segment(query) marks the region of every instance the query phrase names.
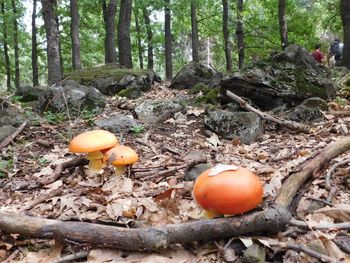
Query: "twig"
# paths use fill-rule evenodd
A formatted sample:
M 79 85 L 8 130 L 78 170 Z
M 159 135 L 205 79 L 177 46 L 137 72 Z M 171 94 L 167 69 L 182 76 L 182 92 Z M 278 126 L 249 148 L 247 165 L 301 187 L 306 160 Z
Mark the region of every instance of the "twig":
M 350 116 L 350 111 L 332 111 L 332 110 L 328 113 L 335 116 Z
M 331 176 L 339 166 L 346 164 L 350 162 L 350 158 L 347 158 L 342 161 L 337 163 L 336 163 L 330 168 L 325 177 L 325 186 L 327 190 L 331 190 L 331 185 L 330 180 L 331 182 Z
M 282 242 L 271 242 L 270 244 L 271 246 L 275 246 L 287 249 L 290 249 L 298 252 L 302 252 L 306 254 L 323 262 L 336 263 L 341 262 L 328 256 L 317 252 L 299 244 L 290 243 Z
M 53 197 L 57 196 L 63 193 L 63 189 L 62 188 L 58 188 L 43 196 L 39 196 L 39 197 L 28 204 L 25 208 L 25 210 L 28 210 L 41 203 L 45 202 L 49 199 Z
M 15 258 L 20 252 L 19 248 L 18 250 L 17 248 L 7 259 L 1 262 L 2 263 L 8 263 L 13 262 Z
M 236 101 L 239 103 L 241 107 L 253 112 L 260 116 L 261 118 L 274 122 L 278 124 L 286 127 L 292 130 L 294 130 L 305 133 L 310 133 L 310 131 L 309 127 L 293 121 L 284 120 L 274 117 L 255 108 L 250 105 L 244 100 L 240 97 L 228 90 L 227 89 L 226 94 L 227 96 Z
M 83 166 L 88 164 L 89 162 L 88 160 L 82 157 L 79 157 L 75 158 L 66 162 L 61 163 L 56 165 L 53 174 L 49 177 L 47 177 L 39 181 L 39 184 L 44 185 L 46 185 L 54 182 L 62 176 L 62 171 L 65 169 L 73 167 Z
M 137 138 L 135 140 L 136 142 L 141 144 L 150 148 L 154 154 L 158 155 L 158 154 L 154 146 L 149 143 L 148 143 L 141 139 Z
M 350 222 L 346 222 L 342 223 L 320 223 L 317 225 L 312 227 L 312 229 L 335 229 L 350 230 Z M 290 220 L 289 225 L 295 226 L 300 228 L 309 229 L 311 229 L 310 228 L 307 223 L 304 222 L 304 221 L 293 219 Z
M 22 123 L 16 130 L 12 135 L 10 135 L 3 140 L 0 144 L 0 150 L 10 144 L 23 130 L 27 124 L 27 121 L 26 121 Z
M 67 255 L 60 258 L 50 263 L 63 263 L 75 260 L 80 260 L 88 257 L 90 251 L 82 251 L 80 252 L 79 252 Z

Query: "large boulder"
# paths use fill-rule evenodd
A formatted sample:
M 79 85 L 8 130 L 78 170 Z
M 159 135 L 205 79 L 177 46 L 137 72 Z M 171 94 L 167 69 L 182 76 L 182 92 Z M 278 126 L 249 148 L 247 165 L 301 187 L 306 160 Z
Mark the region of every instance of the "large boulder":
M 102 129 L 104 129 L 114 133 L 127 132 L 128 132 L 133 129 L 132 128 L 137 126 L 139 125 L 138 123 L 132 116 L 126 115 L 119 113 L 115 113 L 104 119 L 97 120 L 95 121 L 95 125 Z
M 102 93 L 109 96 L 117 94 L 123 90 L 131 88 L 133 92 L 127 93 L 123 93 L 127 95 L 131 94 L 132 98 L 139 96 L 144 92 L 149 90 L 154 81 L 160 81 L 160 78 L 153 71 L 149 70 L 141 70 L 129 69 L 114 63 L 101 66 L 79 70 L 74 71 L 67 76 L 65 80 L 74 80 L 81 84 L 81 85 L 92 86 L 98 89 Z M 138 92 L 134 91 L 137 90 Z
M 4 108 L 0 108 L 0 127 L 7 125 L 15 126 L 16 127 L 21 125 L 26 119 L 22 114 L 22 113 L 18 111 L 15 107 L 2 107 Z
M 222 73 L 217 73 L 200 63 L 192 61 L 183 67 L 177 74 L 173 80 L 169 88 L 180 89 L 189 89 L 195 86 L 200 83 L 200 84 L 204 84 L 210 87 L 215 87 L 219 86 L 222 77 Z
M 21 101 L 26 102 L 34 101 L 39 99 L 39 97 L 46 89 L 46 87 L 36 87 L 30 86 L 26 85 L 28 86 L 22 86 L 17 89 L 15 95 L 20 96 L 21 96 Z
M 233 112 L 222 110 L 216 110 L 214 111 L 209 111 L 206 116 L 204 120 L 205 125 L 213 131 L 221 136 L 226 139 L 235 139 L 237 138 L 245 144 L 249 144 L 255 141 L 263 133 L 263 129 L 262 124 L 260 117 L 256 114 L 252 112 Z
M 331 79 L 331 72 L 327 67 L 317 64 L 307 50 L 297 45 L 290 45 L 282 53 L 276 54 L 267 59 L 261 61 L 244 69 L 241 73 L 237 73 L 232 77 L 224 79 L 221 83 L 221 95 L 223 103 L 231 101 L 226 95 L 227 89 L 241 97 L 248 98 L 262 110 L 270 110 L 284 104 L 288 107 L 292 107 L 298 105 L 304 100 L 310 97 L 319 97 L 326 100 L 333 98 L 336 93 L 336 87 L 334 83 Z
M 84 110 L 96 114 L 100 114 L 103 110 L 105 106 L 105 96 L 94 87 L 81 85 L 74 81 L 70 80 L 64 82 L 63 86 L 53 86 L 49 88 L 43 93 L 40 95 L 39 100 L 38 107 L 40 111 L 63 112 L 67 112 L 68 109 L 71 116 L 81 115 Z

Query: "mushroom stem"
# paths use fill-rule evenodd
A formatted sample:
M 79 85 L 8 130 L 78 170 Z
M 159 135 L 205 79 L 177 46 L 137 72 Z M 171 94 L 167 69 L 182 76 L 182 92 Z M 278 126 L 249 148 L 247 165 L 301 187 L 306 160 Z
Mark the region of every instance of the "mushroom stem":
M 201 217 L 203 217 L 207 219 L 212 219 L 216 217 L 221 217 L 224 215 L 209 210 L 203 209 L 202 214 L 201 212 Z
M 89 163 L 89 169 L 93 171 L 99 171 L 101 170 L 103 166 L 103 162 L 102 159 L 104 155 L 103 154 L 101 151 L 94 151 L 89 153 L 88 152 L 87 158 L 90 162 Z
M 115 174 L 119 176 L 125 173 L 126 169 L 127 169 L 127 165 L 114 165 L 115 169 Z

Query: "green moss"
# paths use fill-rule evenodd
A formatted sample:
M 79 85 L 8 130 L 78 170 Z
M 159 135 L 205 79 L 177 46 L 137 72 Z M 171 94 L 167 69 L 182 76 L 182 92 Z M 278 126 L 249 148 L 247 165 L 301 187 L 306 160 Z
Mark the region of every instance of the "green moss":
M 202 92 L 204 94 L 210 91 L 210 88 L 205 84 L 201 82 L 200 82 L 195 85 L 189 90 L 189 94 L 196 94 L 200 92 Z
M 118 96 L 125 97 L 129 99 L 135 99 L 141 96 L 142 94 L 141 90 L 139 88 L 135 87 L 130 87 L 125 89 L 124 89 L 119 92 L 118 95 Z
M 87 85 L 93 85 L 95 80 L 101 78 L 107 78 L 109 77 L 116 81 L 120 81 L 125 75 L 129 75 L 138 76 L 143 74 L 147 74 L 149 72 L 146 70 L 138 70 L 132 69 L 122 68 L 118 65 L 114 63 L 101 66 L 74 71 L 69 74 L 66 79 L 74 80 L 82 84 Z
M 197 104 L 208 104 L 217 105 L 219 102 L 219 97 L 218 99 L 219 92 L 219 88 L 211 88 L 210 90 L 197 98 L 196 101 Z

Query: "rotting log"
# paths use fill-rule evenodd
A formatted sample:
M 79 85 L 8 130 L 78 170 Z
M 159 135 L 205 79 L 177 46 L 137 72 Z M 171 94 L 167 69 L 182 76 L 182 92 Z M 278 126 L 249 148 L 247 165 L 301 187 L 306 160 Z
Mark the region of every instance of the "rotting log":
M 293 130 L 304 133 L 310 133 L 310 128 L 302 124 L 292 121 L 280 119 L 270 115 L 255 108 L 250 105 L 243 99 L 237 95 L 227 90 L 226 93 L 227 96 L 240 104 L 241 107 L 255 113 L 262 118 L 288 128 L 288 129 Z
M 287 207 L 290 205 L 295 195 L 300 188 L 312 177 L 317 178 L 317 172 L 320 170 L 334 158 L 350 149 L 350 136 L 348 136 L 333 142 L 335 143 L 330 144 L 312 158 L 313 159 L 308 160 L 299 167 L 298 172 L 291 173 L 282 185 L 276 198 L 275 203 L 282 206 Z
M 133 251 L 156 251 L 177 243 L 184 244 L 189 242 L 202 240 L 204 241 L 228 238 L 245 234 L 262 232 L 267 233 L 276 233 L 284 229 L 287 224 L 291 219 L 291 215 L 285 207 L 279 206 L 274 206 L 263 211 L 250 213 L 239 216 L 195 221 L 178 224 L 172 224 L 154 227 L 131 229 L 90 223 L 82 222 L 75 222 L 55 220 L 4 212 L 0 212 L 0 230 L 7 233 L 19 234 L 31 237 L 60 240 L 62 242 L 68 242 L 89 243 L 101 247 L 107 247 Z

